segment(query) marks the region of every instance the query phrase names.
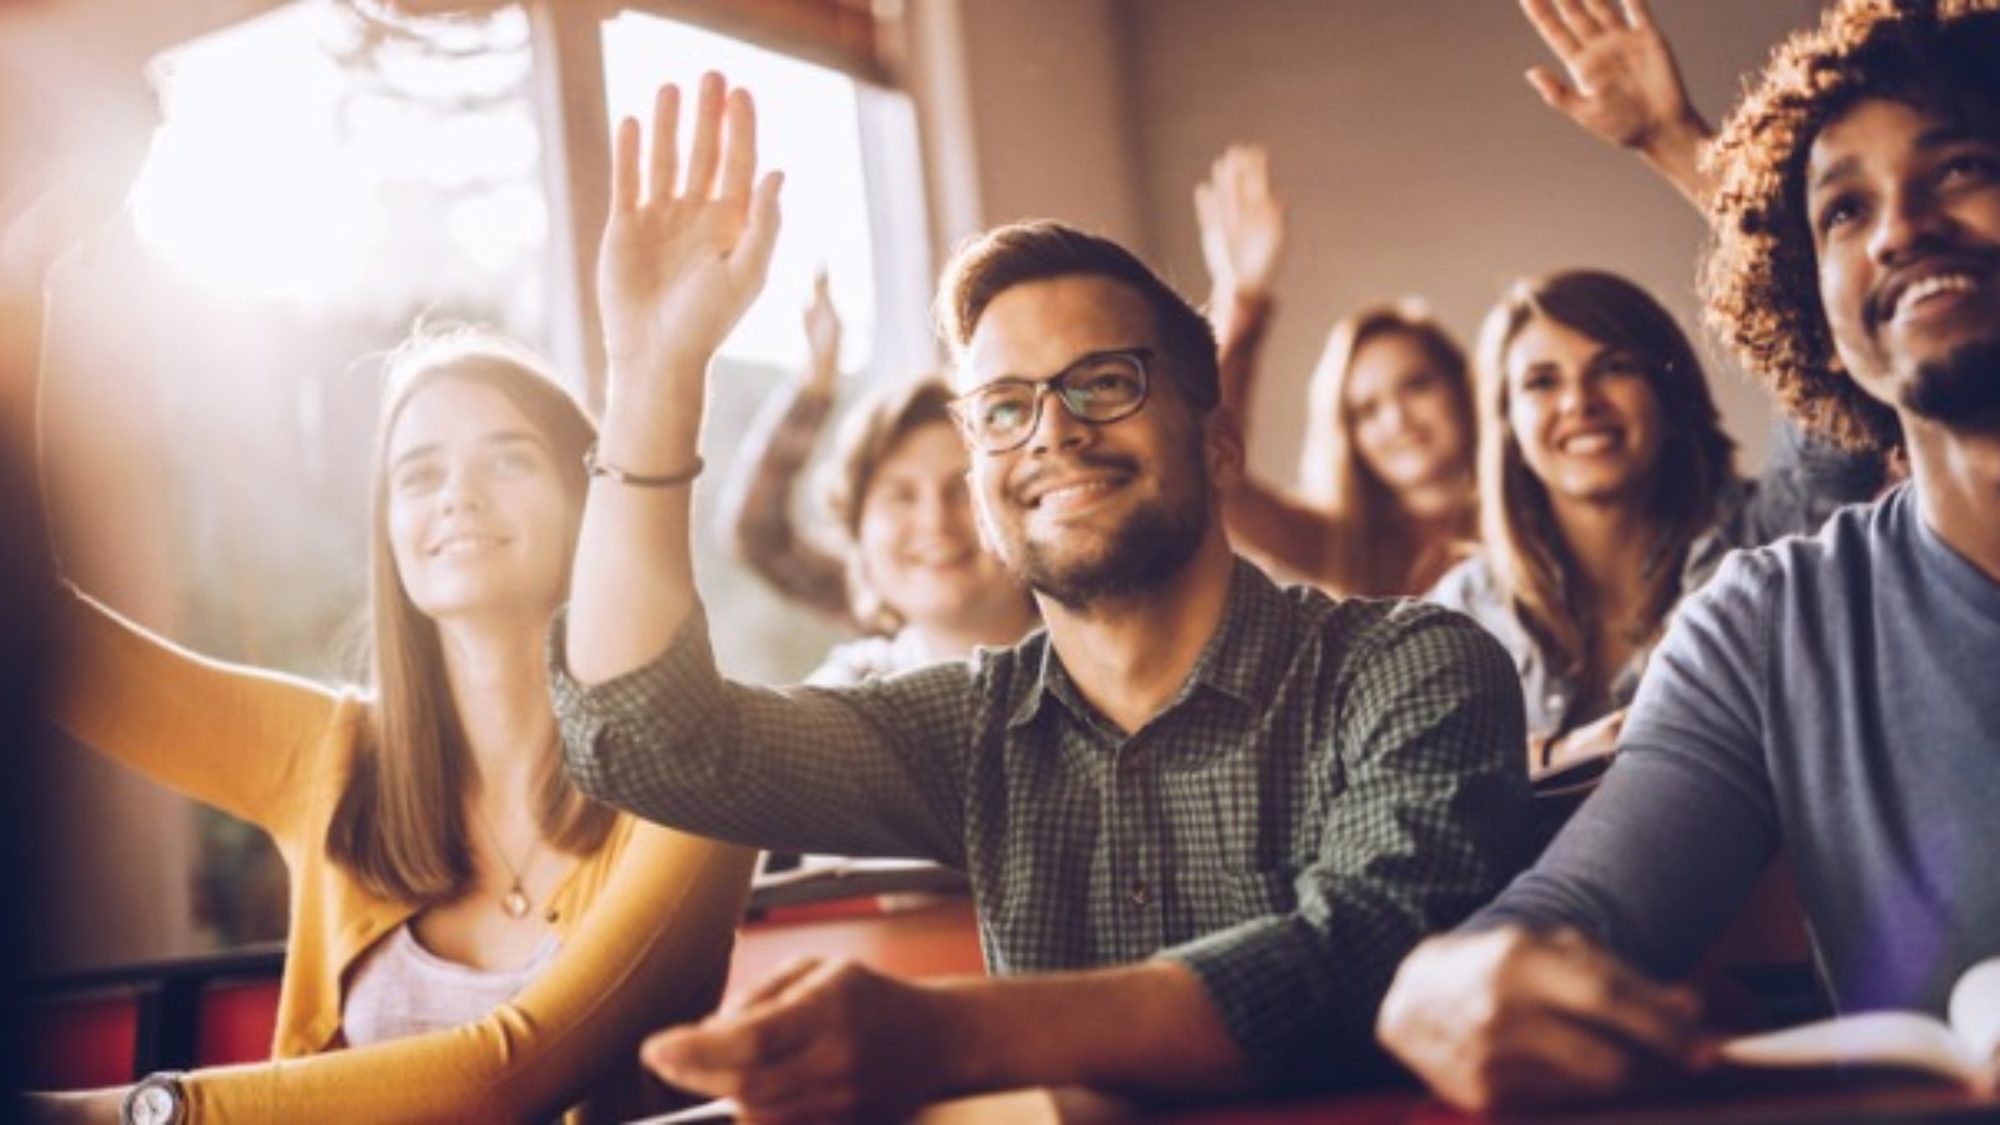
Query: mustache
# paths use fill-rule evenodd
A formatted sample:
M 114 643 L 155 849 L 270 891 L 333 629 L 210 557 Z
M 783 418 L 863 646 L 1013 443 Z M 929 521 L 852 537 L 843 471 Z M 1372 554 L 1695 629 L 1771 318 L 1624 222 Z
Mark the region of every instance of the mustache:
M 1134 475 L 1138 474 L 1139 462 L 1135 457 L 1109 452 L 1092 451 L 1067 456 L 1058 461 L 1044 462 L 1014 484 L 1012 491 L 1016 497 L 1031 493 L 1048 480 L 1065 476 L 1081 471 L 1102 471 Z
M 1868 327 L 1872 330 L 1888 320 L 1894 314 L 1894 303 L 1908 286 L 1904 279 L 1914 270 L 1937 272 L 1940 266 L 1954 272 L 1960 271 L 1991 276 L 2000 272 L 2000 248 L 1980 246 L 1956 246 L 1927 254 L 1892 274 L 1871 293 L 1864 310 Z

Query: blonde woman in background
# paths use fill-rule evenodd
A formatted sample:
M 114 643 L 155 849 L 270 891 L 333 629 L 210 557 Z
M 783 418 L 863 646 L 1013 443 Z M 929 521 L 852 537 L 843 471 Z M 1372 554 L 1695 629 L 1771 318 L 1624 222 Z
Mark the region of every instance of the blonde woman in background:
M 1361 309 L 1335 324 L 1310 385 L 1296 489 L 1273 485 L 1246 474 L 1225 503 L 1225 516 L 1238 547 L 1281 579 L 1310 583 L 1333 593 L 1378 596 L 1422 593 L 1464 556 L 1478 529 L 1471 382 L 1463 349 L 1419 301 L 1408 299 Z M 1195 197 L 1213 289 L 1209 310 L 1218 327 L 1224 402 L 1246 426 L 1258 355 L 1274 303 L 1269 286 L 1284 242 L 1284 210 L 1270 188 L 1267 156 L 1256 147 L 1238 146 L 1226 150 Z

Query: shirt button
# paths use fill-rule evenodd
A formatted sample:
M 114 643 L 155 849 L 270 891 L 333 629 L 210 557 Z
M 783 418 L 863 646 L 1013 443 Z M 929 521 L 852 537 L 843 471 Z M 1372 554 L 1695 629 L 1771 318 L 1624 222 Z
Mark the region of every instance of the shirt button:
M 1137 749 L 1127 754 L 1125 758 L 1125 764 L 1128 770 L 1135 772 L 1144 770 L 1149 763 L 1150 756 L 1145 749 Z
M 1133 904 L 1139 906 L 1146 906 L 1153 900 L 1152 888 L 1142 879 L 1135 879 L 1131 882 L 1128 892 L 1128 897 Z

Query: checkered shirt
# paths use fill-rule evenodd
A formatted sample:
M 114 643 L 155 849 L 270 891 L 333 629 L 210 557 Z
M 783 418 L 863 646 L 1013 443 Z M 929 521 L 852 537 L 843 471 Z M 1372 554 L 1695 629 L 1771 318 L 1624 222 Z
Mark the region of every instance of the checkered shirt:
M 1271 1090 L 1331 1088 L 1379 1078 L 1385 1066 L 1371 1034 L 1376 1010 L 1398 962 L 1424 934 L 1450 927 L 1493 896 L 1524 861 L 1530 799 L 1524 773 L 1522 692 L 1501 646 L 1461 614 L 1407 600 L 1333 600 L 1306 587 L 1280 588 L 1246 562 L 1236 564 L 1223 620 L 1176 699 L 1139 732 L 1123 733 L 1086 704 L 1041 631 L 1015 646 L 850 687 L 771 689 L 720 679 L 699 612 L 655 663 L 588 689 L 563 673 L 561 620 L 550 642 L 552 682 L 571 774 L 587 794 L 680 829 L 778 851 L 921 857 L 966 871 L 974 891 L 988 967 L 996 973 L 1049 972 L 1172 957 L 1196 973 L 1226 1026 Z

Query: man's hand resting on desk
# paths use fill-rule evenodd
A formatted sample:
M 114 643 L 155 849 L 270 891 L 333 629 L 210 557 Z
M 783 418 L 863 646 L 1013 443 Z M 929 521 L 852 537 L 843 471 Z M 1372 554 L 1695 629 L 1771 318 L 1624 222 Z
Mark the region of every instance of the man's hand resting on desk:
M 704 1021 L 660 1032 L 646 1040 L 640 1055 L 650 1069 L 677 1086 L 737 1101 L 748 1121 L 823 1120 L 889 1120 L 901 1117 L 947 1087 L 942 1021 L 932 990 L 878 974 L 849 960 L 816 958 L 799 961 Z
M 1450 934 L 1426 940 L 1403 962 L 1381 1008 L 1376 1031 L 1383 1044 L 1446 1101 L 1470 1110 L 1574 1103 L 1637 1089 L 1663 1076 L 1703 1068 L 1712 1050 L 1699 1031 L 1699 1003 L 1687 989 L 1661 987 L 1574 932 L 1545 936 L 1505 928 L 1473 934 Z
M 1128 1097 L 1198 1099 L 1245 1093 L 1251 1088 L 1249 1061 L 1227 1034 L 1196 976 L 1178 963 L 1160 959 L 1106 969 L 999 978 L 969 977 L 908 983 L 842 960 L 809 959 L 796 964 L 706 1020 L 653 1035 L 640 1052 L 646 1065 L 673 1085 L 738 1102 L 746 1120 L 893 1120 L 928 1102 L 966 1094 L 1027 1087 L 1078 1087 Z

